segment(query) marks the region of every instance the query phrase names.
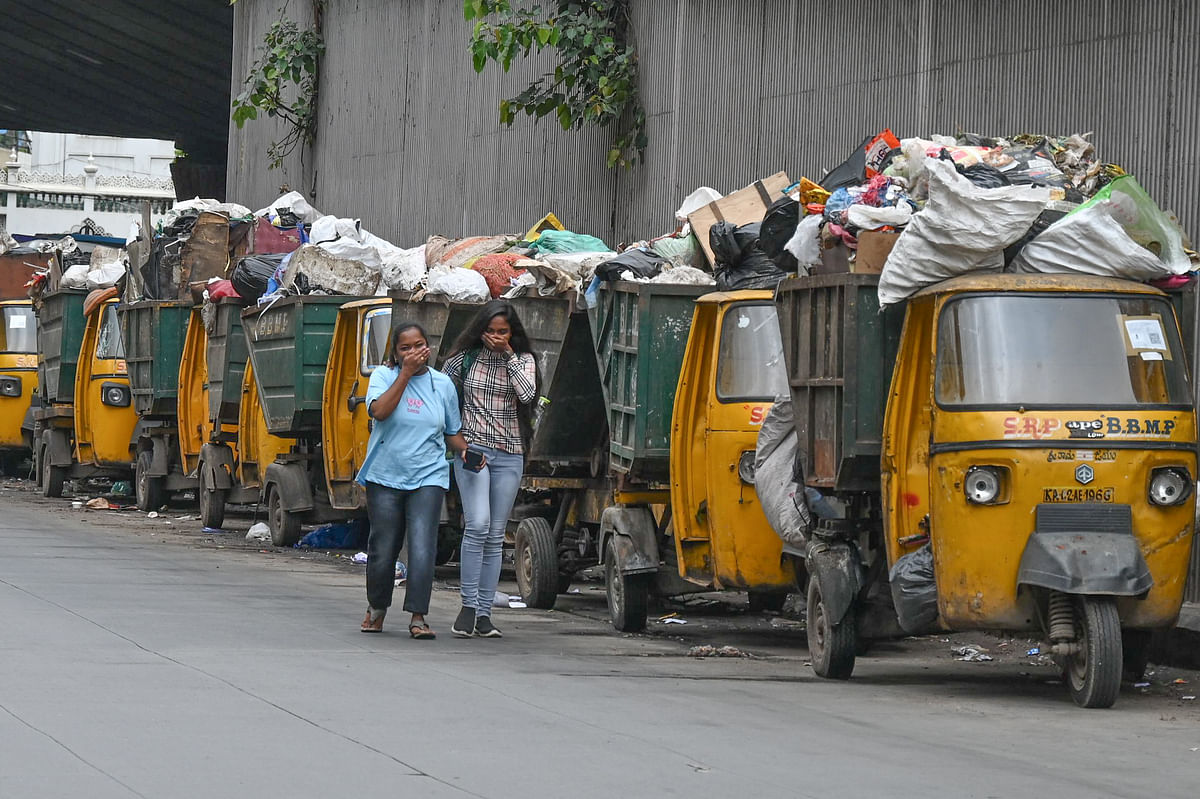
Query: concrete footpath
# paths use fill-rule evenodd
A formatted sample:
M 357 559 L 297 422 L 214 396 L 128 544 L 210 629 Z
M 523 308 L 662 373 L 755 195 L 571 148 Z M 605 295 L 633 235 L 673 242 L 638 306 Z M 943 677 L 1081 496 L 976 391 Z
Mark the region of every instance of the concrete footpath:
M 850 682 L 817 680 L 806 666 L 802 631 L 763 622 L 740 635 L 698 606 L 687 612 L 690 624 L 648 635 L 620 636 L 602 621 L 603 599 L 588 586 L 556 612 L 500 609 L 501 640 L 457 640 L 447 635 L 458 597 L 449 587 L 454 571 L 442 572 L 430 620 L 441 635 L 433 642 L 410 641 L 398 610 L 381 636 L 358 633 L 364 602 L 361 573 L 295 553 L 191 543 L 53 506 L 38 498 L 5 492 L 0 520 L 0 797 L 457 797 L 605 799 L 622 796 L 886 797 L 1192 797 L 1200 767 L 1200 705 L 1190 698 L 1196 675 L 1159 673 L 1150 689 L 1127 687 L 1112 711 L 1076 709 L 1052 670 L 996 643 L 993 663 L 959 663 L 940 638 L 881 645 L 861 660 Z M 753 658 L 688 658 L 691 645 L 735 643 Z

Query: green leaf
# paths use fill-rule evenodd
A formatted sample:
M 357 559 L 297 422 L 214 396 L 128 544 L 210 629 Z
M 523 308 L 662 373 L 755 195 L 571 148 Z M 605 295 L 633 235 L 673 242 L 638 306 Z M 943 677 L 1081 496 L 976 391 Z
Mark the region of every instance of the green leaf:
M 552 33 L 552 29 L 545 27 L 539 27 L 536 34 L 537 40 L 540 46 L 545 47 L 550 40 Z
M 558 113 L 558 118 L 561 126 L 564 131 L 569 130 L 573 121 L 571 109 L 566 104 L 560 104 L 557 109 Z
M 477 73 L 481 73 L 485 68 L 487 60 L 483 52 L 476 50 L 473 54 L 473 65 L 474 69 Z

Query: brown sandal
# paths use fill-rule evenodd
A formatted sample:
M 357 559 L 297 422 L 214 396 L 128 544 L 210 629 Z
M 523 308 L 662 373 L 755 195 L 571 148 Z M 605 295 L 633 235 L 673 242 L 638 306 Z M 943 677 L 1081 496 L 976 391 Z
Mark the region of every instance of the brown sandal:
M 381 633 L 383 630 L 383 621 L 386 614 L 386 609 L 380 610 L 369 608 L 359 630 L 364 633 Z
M 409 625 L 410 636 L 414 639 L 428 640 L 435 639 L 436 635 L 428 625 L 429 624 L 423 622 L 419 624 L 414 623 Z

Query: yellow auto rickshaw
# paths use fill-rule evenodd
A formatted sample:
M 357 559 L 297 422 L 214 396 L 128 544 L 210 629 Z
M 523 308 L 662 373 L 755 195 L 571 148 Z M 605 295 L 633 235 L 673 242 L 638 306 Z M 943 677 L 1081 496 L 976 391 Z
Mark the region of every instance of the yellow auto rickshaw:
M 71 321 L 65 317 L 82 309 L 86 319 L 74 369 L 73 389 L 69 396 L 60 389 L 36 414 L 39 431 L 37 458 L 42 491 L 46 497 L 61 497 L 64 480 L 103 476 L 128 479 L 132 473 L 138 418 L 133 406 L 115 297 L 88 304 L 58 303 L 57 298 L 75 298 L 80 293 L 67 290 L 45 295 L 38 325 L 50 324 L 52 331 L 57 324 L 65 333 L 50 337 L 69 345 L 69 336 L 65 335 Z M 67 360 L 62 358 L 63 367 L 49 376 L 49 382 L 58 383 L 65 377 Z M 52 309 L 59 310 L 53 319 L 42 320 Z
M 31 405 L 37 392 L 37 367 L 38 363 L 36 323 L 31 300 L 0 300 L 0 469 L 4 474 L 17 475 L 20 463 L 33 453 Z
M 569 327 L 542 382 L 549 404 L 533 436 L 516 533 L 516 575 L 524 600 L 535 607 L 551 607 L 574 573 L 594 565 L 604 566 L 609 617 L 616 630 L 637 632 L 646 626 L 649 597 L 719 590 L 747 591 L 753 608 L 779 608 L 796 583 L 793 569 L 781 559 L 782 541 L 769 524 L 754 489 L 754 462 L 757 433 L 775 397 L 786 390 L 781 348 L 770 291 L 708 292 L 707 287 L 617 282 L 603 288 L 587 319 Z
M 1186 357 L 1173 308 L 1164 294 L 1143 284 L 1084 276 L 983 275 L 953 279 L 924 290 L 909 299 L 899 335 L 895 310 L 879 316 L 872 276 L 838 275 L 788 280 L 778 292 L 796 419 L 854 419 L 855 423 L 798 431 L 816 457 L 806 461 L 808 484 L 840 500 L 847 512 L 818 524 L 808 551 L 810 644 L 814 667 L 821 676 L 848 678 L 854 663 L 856 616 L 872 583 L 889 575 L 899 623 L 908 633 L 930 629 L 1041 632 L 1077 705 L 1111 707 L 1124 674 L 1137 679 L 1144 666 L 1149 631 L 1172 627 L 1180 611 L 1193 538 L 1197 430 Z M 895 366 L 887 393 L 872 382 L 894 353 Z M 829 310 L 826 342 L 817 341 L 814 308 Z M 880 456 L 875 483 L 867 468 L 872 442 Z M 838 358 L 813 358 L 813 351 L 838 350 Z M 842 379 L 840 393 L 823 389 Z

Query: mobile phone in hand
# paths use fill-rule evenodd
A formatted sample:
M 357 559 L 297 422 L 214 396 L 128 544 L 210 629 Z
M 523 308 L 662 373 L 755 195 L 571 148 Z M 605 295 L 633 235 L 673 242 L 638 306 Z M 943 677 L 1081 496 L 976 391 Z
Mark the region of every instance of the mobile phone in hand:
M 464 468 L 475 473 L 481 472 L 486 464 L 486 458 L 483 453 L 468 448 L 463 454 L 463 460 Z

